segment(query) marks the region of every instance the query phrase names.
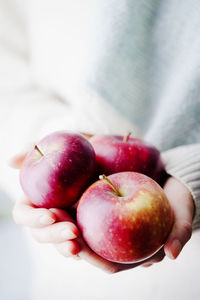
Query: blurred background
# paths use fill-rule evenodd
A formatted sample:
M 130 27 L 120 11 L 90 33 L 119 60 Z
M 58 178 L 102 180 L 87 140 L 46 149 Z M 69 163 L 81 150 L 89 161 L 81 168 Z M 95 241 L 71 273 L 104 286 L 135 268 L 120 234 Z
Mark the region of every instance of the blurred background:
M 29 248 L 23 231 L 20 227 L 15 225 L 12 219 L 11 211 L 13 204 L 13 200 L 6 194 L 0 185 L 0 294 L 1 294 L 0 298 L 3 300 L 29 300 L 30 298 L 31 277 L 32 271 L 32 265 Z
M 30 250 L 25 237 L 24 229 L 14 223 L 12 219 L 12 207 L 21 192 L 18 188 L 18 171 L 12 169 L 7 165 L 10 158 L 16 150 L 18 135 L 13 133 L 17 125 L 17 122 L 14 117 L 16 109 L 11 103 L 13 98 L 13 104 L 15 102 L 17 95 L 24 84 L 22 79 L 22 75 L 25 64 L 26 55 L 21 46 L 24 42 L 23 36 L 24 34 L 23 25 L 23 13 L 26 8 L 25 1 L 19 0 L 0 0 L 0 138 L 1 142 L 0 153 L 0 241 L 0 298 L 3 300 L 30 300 L 30 290 L 32 274 L 32 262 L 30 258 Z M 17 57 L 21 57 L 18 63 L 14 63 L 17 61 Z M 10 139 L 10 145 L 7 144 Z M 11 129 L 10 133 L 8 128 Z

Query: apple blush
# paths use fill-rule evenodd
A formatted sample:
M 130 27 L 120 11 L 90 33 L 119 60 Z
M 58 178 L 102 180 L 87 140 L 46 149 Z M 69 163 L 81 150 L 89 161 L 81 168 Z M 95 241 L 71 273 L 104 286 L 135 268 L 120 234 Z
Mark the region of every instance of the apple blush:
M 95 151 L 96 155 L 96 159 L 98 171 L 98 174 L 103 174 L 108 175 L 120 172 L 129 171 L 138 172 L 146 175 L 152 178 L 159 183 L 161 183 L 165 174 L 165 168 L 160 156 L 160 152 L 153 146 L 148 144 L 140 139 L 131 137 L 130 133 L 124 136 L 110 135 L 96 135 L 89 139 Z
M 50 208 L 65 208 L 77 201 L 81 194 L 91 181 L 92 178 L 95 172 L 95 155 L 92 145 L 82 135 L 73 133 L 63 132 L 55 132 L 42 139 L 27 155 L 23 163 L 20 173 L 20 180 L 23 191 L 32 203 L 37 207 Z
M 166 240 L 172 227 L 173 219 L 173 214 L 167 198 L 163 190 L 154 180 L 147 176 L 136 172 L 121 172 L 106 177 L 102 175 L 101 179 L 91 185 L 84 193 L 81 197 L 77 209 L 77 222 L 85 241 L 93 251 L 102 257 L 112 262 L 125 263 L 133 263 L 141 261 L 151 256 L 155 253 L 162 247 Z

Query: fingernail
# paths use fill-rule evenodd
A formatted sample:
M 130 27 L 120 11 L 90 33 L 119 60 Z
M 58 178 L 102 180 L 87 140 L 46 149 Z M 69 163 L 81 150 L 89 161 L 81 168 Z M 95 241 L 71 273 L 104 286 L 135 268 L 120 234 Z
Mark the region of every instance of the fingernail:
M 141 265 L 141 266 L 145 268 L 149 267 L 153 265 L 152 263 L 148 263 Z
M 171 245 L 170 248 L 170 250 L 168 254 L 169 254 L 168 256 L 172 259 L 176 259 L 177 257 L 180 253 L 182 249 L 182 246 L 179 240 L 174 240 Z
M 48 215 L 44 215 L 40 217 L 40 223 L 44 225 L 48 225 L 53 223 L 56 221 Z
M 77 237 L 77 235 L 73 232 L 67 228 L 65 228 L 65 229 L 61 231 L 61 237 L 65 239 L 73 239 Z

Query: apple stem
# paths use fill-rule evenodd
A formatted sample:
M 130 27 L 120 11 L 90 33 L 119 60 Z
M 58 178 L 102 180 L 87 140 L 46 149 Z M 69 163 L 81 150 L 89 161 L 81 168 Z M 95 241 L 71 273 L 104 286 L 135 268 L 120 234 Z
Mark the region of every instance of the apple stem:
M 115 186 L 108 178 L 109 177 L 107 177 L 103 174 L 104 175 L 100 175 L 99 178 L 101 180 L 105 180 L 112 188 L 118 196 L 122 197 L 121 193 L 119 191 Z
M 131 134 L 131 132 L 128 132 L 128 133 L 124 135 L 123 140 L 123 142 L 127 142 Z
M 41 156 L 45 156 L 44 155 L 37 145 L 35 145 L 34 149 L 38 151 L 39 152 Z

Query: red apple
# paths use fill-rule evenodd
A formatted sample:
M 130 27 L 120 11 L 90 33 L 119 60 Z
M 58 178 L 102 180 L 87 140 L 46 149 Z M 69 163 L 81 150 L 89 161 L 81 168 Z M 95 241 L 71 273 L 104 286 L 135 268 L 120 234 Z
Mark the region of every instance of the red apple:
M 141 261 L 151 256 L 159 250 L 165 242 L 172 226 L 173 216 L 171 208 L 162 188 L 153 180 L 145 175 L 134 172 L 122 172 L 108 176 L 106 180 L 100 180 L 91 185 L 84 193 L 80 199 L 77 210 L 77 222 L 83 237 L 86 242 L 92 250 L 102 257 L 110 261 L 122 263 L 132 263 Z
M 74 133 L 60 132 L 55 132 L 42 139 L 26 157 L 23 163 L 20 174 L 20 180 L 23 190 L 31 202 L 38 207 L 50 208 L 54 207 L 61 208 L 66 208 L 75 202 L 83 191 L 86 188 L 95 172 L 95 154 L 91 145 L 83 136 Z
M 120 172 L 127 171 L 132 171 L 142 173 L 149 176 L 155 180 L 160 183 L 165 173 L 164 166 L 163 162 L 161 161 L 160 152 L 154 147 L 137 138 L 133 138 L 129 135 L 125 136 L 99 135 L 93 136 L 90 141 L 95 151 L 98 171 L 98 174 L 104 174 L 108 175 Z

